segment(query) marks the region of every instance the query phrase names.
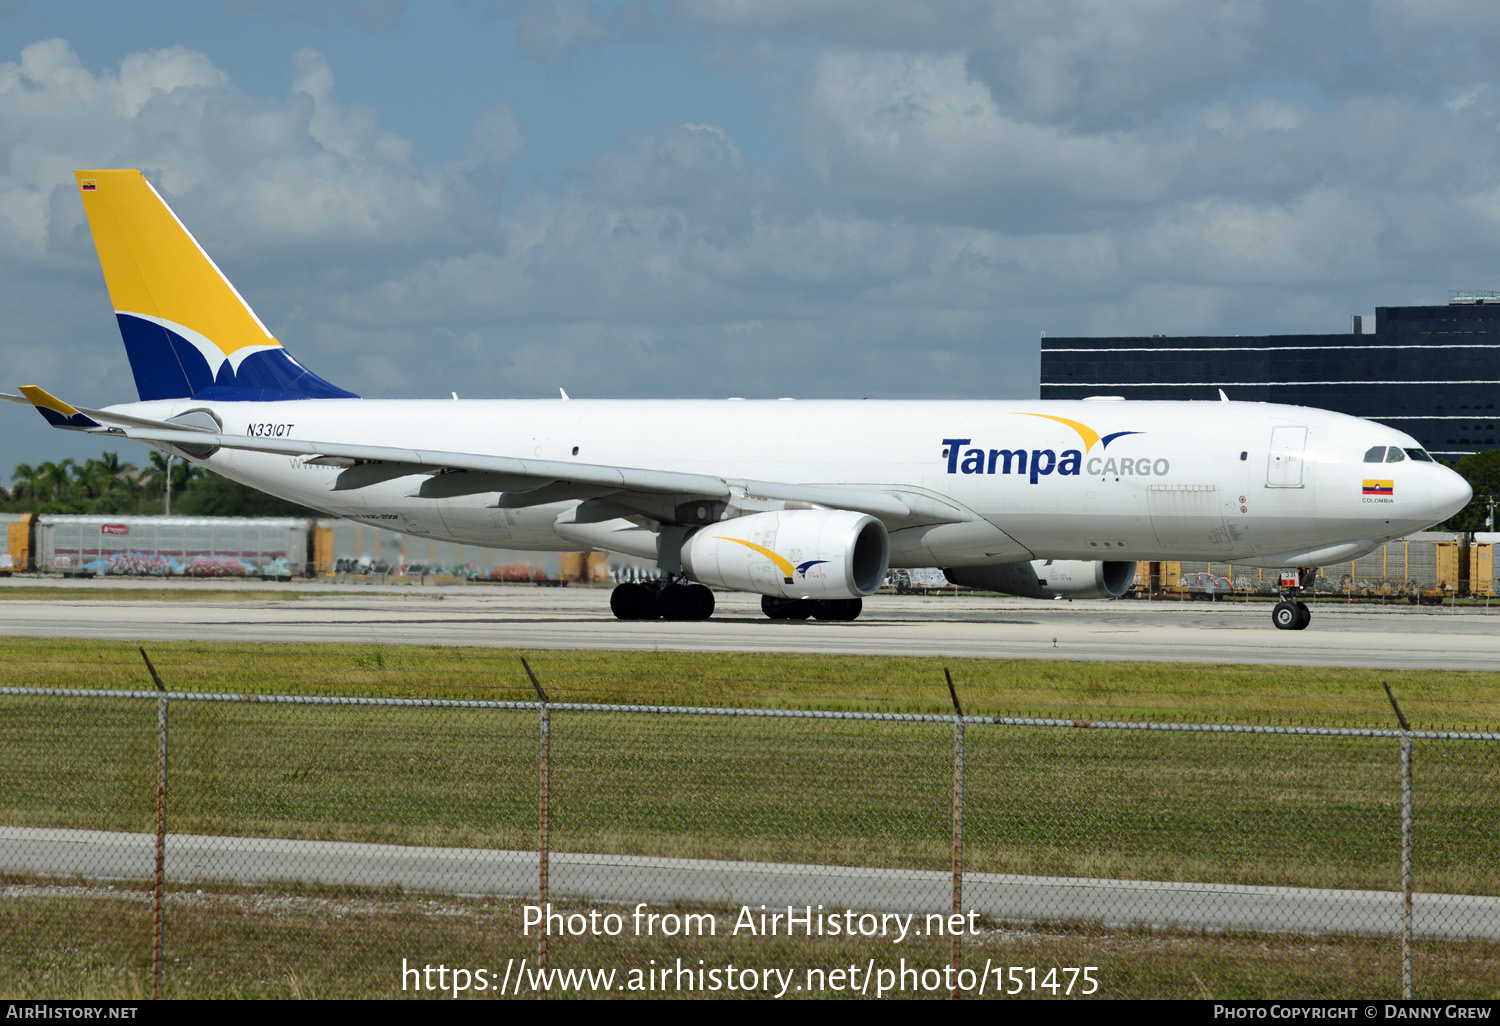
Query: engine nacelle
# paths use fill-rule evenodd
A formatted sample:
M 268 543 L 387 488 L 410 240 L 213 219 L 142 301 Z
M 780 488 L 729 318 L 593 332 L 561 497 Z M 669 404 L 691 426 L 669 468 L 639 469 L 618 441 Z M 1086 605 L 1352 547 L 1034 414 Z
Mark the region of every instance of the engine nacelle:
M 889 543 L 883 523 L 867 514 L 838 510 L 779 510 L 744 516 L 702 528 L 685 541 L 680 555 L 685 573 L 700 583 L 775 597 L 798 599 L 850 599 L 872 594 L 881 586 L 889 560 Z
M 970 587 L 1033 598 L 1097 599 L 1118 597 L 1126 592 L 1134 582 L 1136 565 L 1134 561 L 1036 560 L 987 566 L 944 569 L 945 575 L 950 582 Z

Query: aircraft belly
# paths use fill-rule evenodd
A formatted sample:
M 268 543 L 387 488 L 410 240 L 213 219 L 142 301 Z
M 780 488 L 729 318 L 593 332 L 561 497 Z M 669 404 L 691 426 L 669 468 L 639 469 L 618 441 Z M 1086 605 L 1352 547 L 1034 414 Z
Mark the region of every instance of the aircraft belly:
M 572 548 L 573 544 L 559 537 L 552 527 L 556 517 L 568 504 L 552 504 L 534 507 L 498 509 L 489 508 L 484 503 L 488 496 L 472 496 L 459 499 L 442 500 L 435 504 L 441 507 L 447 532 L 453 539 L 464 543 L 516 549 L 532 549 L 556 551 Z
M 903 567 L 983 565 L 996 562 L 1007 562 L 1032 559 L 1032 552 L 995 524 L 983 519 L 969 522 L 920 526 L 890 532 L 890 566 Z
M 1044 518 L 1011 516 L 1003 521 L 1022 544 L 1039 558 L 1098 560 L 1145 559 L 1157 547 L 1148 518 L 1130 513 L 1106 516 L 1095 513 L 1059 512 Z

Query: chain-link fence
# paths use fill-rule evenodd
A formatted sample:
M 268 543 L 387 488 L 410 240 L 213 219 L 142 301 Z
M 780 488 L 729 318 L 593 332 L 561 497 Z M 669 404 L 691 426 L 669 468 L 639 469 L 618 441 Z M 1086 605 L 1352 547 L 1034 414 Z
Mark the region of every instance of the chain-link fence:
M 1350 997 L 1494 997 L 1500 985 L 1500 734 L 1129 723 L 839 712 L 0 688 L 0 987 L 10 996 L 139 998 L 159 978 L 164 996 L 525 996 L 608 992 L 660 996 L 869 996 Z M 166 740 L 165 787 L 158 807 L 158 743 Z M 157 912 L 158 829 L 163 893 Z

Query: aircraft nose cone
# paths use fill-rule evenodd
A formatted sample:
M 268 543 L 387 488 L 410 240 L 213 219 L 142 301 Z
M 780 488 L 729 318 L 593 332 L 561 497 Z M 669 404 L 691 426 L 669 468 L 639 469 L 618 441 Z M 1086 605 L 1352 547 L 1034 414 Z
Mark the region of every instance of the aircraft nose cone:
M 1432 483 L 1431 498 L 1433 513 L 1440 520 L 1446 520 L 1467 505 L 1472 497 L 1472 489 L 1462 476 L 1445 467 L 1437 467 L 1439 472 L 1434 478 Z

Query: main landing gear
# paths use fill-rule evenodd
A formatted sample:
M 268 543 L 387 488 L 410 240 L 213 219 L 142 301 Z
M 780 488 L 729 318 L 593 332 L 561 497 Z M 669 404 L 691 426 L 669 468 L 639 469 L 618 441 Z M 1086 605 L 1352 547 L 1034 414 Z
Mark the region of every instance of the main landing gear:
M 715 603 L 712 591 L 704 585 L 669 580 L 663 581 L 619 584 L 611 593 L 610 606 L 615 617 L 622 620 L 649 620 L 658 618 L 677 621 L 698 621 L 710 618 L 714 610 Z
M 1316 568 L 1299 568 L 1296 572 L 1284 571 L 1282 575 L 1281 588 L 1282 599 L 1273 608 L 1272 617 L 1275 628 L 1282 630 L 1305 630 L 1310 623 L 1311 613 L 1307 605 L 1295 598 L 1302 588 L 1311 586 Z
M 832 600 L 787 599 L 764 596 L 761 602 L 762 610 L 766 616 L 772 619 L 804 620 L 810 617 L 827 621 L 851 621 L 857 618 L 862 610 L 862 599 Z

